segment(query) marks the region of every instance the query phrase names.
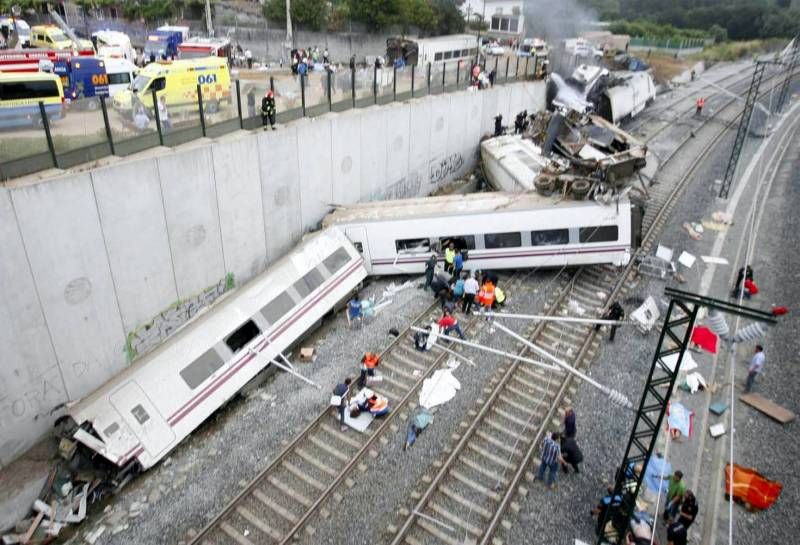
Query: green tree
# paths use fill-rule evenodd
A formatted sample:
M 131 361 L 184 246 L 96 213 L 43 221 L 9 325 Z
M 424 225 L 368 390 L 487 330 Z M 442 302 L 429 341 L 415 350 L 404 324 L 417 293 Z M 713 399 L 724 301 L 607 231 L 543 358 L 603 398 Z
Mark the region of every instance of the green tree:
M 366 25 L 367 29 L 371 31 L 377 31 L 398 21 L 398 17 L 400 12 L 397 0 L 348 0 L 349 10 L 351 16 L 353 20 L 358 21 Z
M 329 6 L 328 2 L 320 2 L 317 0 L 291 0 L 291 15 L 293 23 L 301 24 L 315 30 L 320 30 L 326 27 L 328 18 Z M 264 4 L 263 11 L 265 17 L 270 20 L 280 22 L 285 22 L 286 16 L 286 0 L 269 0 Z
M 436 20 L 435 35 L 444 35 L 462 33 L 465 27 L 465 22 L 459 6 L 464 1 L 452 0 L 430 0 L 430 5 Z
M 728 40 L 727 30 L 723 27 L 717 24 L 713 24 L 709 29 L 709 33 L 714 39 L 714 43 L 721 43 Z

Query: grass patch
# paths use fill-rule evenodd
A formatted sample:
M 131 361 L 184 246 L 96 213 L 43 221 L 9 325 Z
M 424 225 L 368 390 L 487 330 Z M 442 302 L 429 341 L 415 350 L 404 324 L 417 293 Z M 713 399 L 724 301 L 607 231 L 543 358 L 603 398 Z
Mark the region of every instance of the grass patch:
M 785 40 L 779 39 L 769 39 L 765 40 L 735 41 L 720 43 L 704 49 L 700 52 L 690 57 L 693 60 L 709 62 L 728 62 L 776 51 L 781 50 L 786 44 Z

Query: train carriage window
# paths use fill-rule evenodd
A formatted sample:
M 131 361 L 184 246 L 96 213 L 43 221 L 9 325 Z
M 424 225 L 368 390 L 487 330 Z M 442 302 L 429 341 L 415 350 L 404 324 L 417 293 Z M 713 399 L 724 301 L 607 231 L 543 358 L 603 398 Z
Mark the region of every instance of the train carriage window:
M 549 230 L 540 230 L 531 232 L 531 242 L 532 246 L 541 246 L 552 245 L 569 244 L 569 229 L 551 229 Z
M 443 53 L 441 52 L 437 52 L 439 53 L 435 53 L 434 57 L 434 61 L 438 61 L 442 60 Z
M 395 241 L 396 249 L 397 253 L 412 253 L 431 252 L 431 246 L 430 239 L 426 238 L 418 238 L 416 239 L 407 239 Z
M 251 341 L 261 333 L 260 329 L 258 327 L 252 320 L 248 320 L 235 331 L 224 339 L 226 344 L 231 350 L 235 354 L 247 345 Z
M 313 269 L 294 283 L 293 286 L 301 297 L 304 298 L 321 285 L 324 281 L 322 274 L 317 269 Z
M 448 247 L 451 242 L 454 244 L 456 250 L 460 251 L 463 250 L 475 250 L 475 235 L 465 235 L 461 236 L 441 237 L 441 245 L 443 249 Z
M 106 437 L 110 437 L 114 434 L 119 430 L 119 425 L 117 422 L 113 422 L 113 423 L 106 427 L 103 431 L 103 435 Z
M 180 371 L 180 375 L 189 388 L 193 390 L 196 388 L 223 366 L 223 360 L 213 348 L 207 351 L 196 360 Z
M 323 264 L 331 274 L 334 274 L 345 266 L 350 260 L 350 256 L 344 248 L 339 248 L 331 255 L 324 260 Z
M 283 292 L 262 308 L 260 312 L 270 325 L 274 325 L 276 323 L 290 311 L 295 305 L 294 301 L 288 293 Z
M 446 60 L 451 59 L 453 55 L 453 52 L 449 51 L 445 52 L 443 58 Z
M 609 226 L 603 226 L 583 227 L 579 229 L 579 242 L 584 243 L 611 242 L 615 242 L 619 239 L 618 226 L 614 225 Z
M 521 233 L 517 232 L 510 232 L 508 233 L 501 233 L 485 234 L 484 237 L 485 249 L 494 249 L 516 247 L 521 247 Z
M 141 404 L 138 404 L 132 408 L 131 411 L 132 414 L 140 424 L 143 424 L 150 419 L 149 415 L 146 411 Z

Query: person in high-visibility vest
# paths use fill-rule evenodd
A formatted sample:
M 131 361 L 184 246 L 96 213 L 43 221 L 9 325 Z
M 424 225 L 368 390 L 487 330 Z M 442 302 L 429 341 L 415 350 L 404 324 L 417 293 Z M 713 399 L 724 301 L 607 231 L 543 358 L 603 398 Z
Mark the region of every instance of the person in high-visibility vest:
M 445 251 L 445 270 L 452 275 L 454 270 L 454 262 L 456 254 L 454 243 L 451 242 Z
M 499 306 L 503 306 L 506 300 L 506 295 L 500 287 L 495 287 L 494 294 L 495 292 L 495 300 L 492 306 L 492 309 L 496 309 Z
M 702 112 L 702 110 L 705 104 L 705 97 L 701 97 L 697 99 L 696 104 L 696 115 L 699 116 Z
M 495 286 L 491 280 L 487 279 L 484 283 L 479 294 L 479 301 L 481 305 L 481 312 L 489 311 L 491 308 L 495 300 Z
M 359 410 L 363 412 L 368 411 L 376 418 L 381 417 L 389 413 L 390 409 L 388 405 L 388 400 L 384 397 L 374 394 L 363 402 L 359 404 Z
M 367 376 L 372 377 L 375 375 L 375 370 L 380 362 L 380 357 L 377 353 L 366 352 L 361 361 L 361 373 L 357 384 L 359 388 L 364 388 L 366 384 Z

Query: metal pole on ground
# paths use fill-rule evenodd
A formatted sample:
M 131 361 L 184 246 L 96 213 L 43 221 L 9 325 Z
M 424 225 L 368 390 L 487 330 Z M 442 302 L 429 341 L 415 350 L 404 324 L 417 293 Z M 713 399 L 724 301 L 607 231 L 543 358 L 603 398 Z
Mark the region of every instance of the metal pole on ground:
M 431 63 L 428 63 L 427 70 L 427 93 L 429 96 L 431 92 L 430 88 L 431 82 Z
M 460 84 L 460 69 L 461 63 L 457 61 L 456 83 L 456 87 L 458 88 Z
M 106 97 L 101 95 L 100 100 L 103 116 L 107 139 L 110 149 L 111 155 L 115 155 L 115 148 L 111 129 L 108 116 L 107 107 L 105 100 Z
M 356 106 L 356 102 L 355 83 L 355 68 L 354 68 L 352 69 L 351 70 L 351 90 L 352 106 L 355 110 Z
M 305 75 L 301 74 L 300 75 L 301 97 L 302 116 L 306 118 L 306 111 L 305 88 Z
M 506 60 L 505 75 L 504 79 L 504 83 L 508 81 L 508 75 L 510 60 L 511 59 L 507 57 Z
M 397 72 L 397 68 L 396 63 L 393 67 L 393 101 L 397 101 L 396 90 Z
M 518 55 L 516 59 L 515 72 L 515 81 L 519 77 L 518 73 L 520 58 Z
M 156 94 L 156 90 L 152 88 L 151 93 L 152 97 L 154 114 L 159 140 L 160 145 L 163 146 L 164 142 L 159 113 L 158 108 L 158 104 Z
M 525 79 L 527 79 L 528 75 L 528 68 L 530 57 L 526 57 L 525 66 Z M 535 64 L 534 65 L 535 67 Z
M 272 76 L 270 76 L 270 89 L 273 93 L 274 96 L 275 90 L 274 81 L 274 77 Z
M 377 104 L 377 69 L 378 69 L 377 65 L 374 66 L 373 81 L 373 100 L 374 104 Z
M 412 99 L 414 97 L 415 83 L 415 66 L 417 65 L 412 65 L 411 70 L 411 95 Z
M 203 102 L 201 85 L 198 83 L 197 88 L 198 105 L 202 136 L 206 138 L 206 125 L 204 115 L 204 109 Z
M 39 101 L 39 109 L 43 127 L 44 129 L 47 143 L 51 156 L 54 168 L 59 168 L 54 144 L 50 130 L 49 121 L 43 101 Z
M 327 70 L 327 95 L 329 111 L 330 113 L 332 110 L 332 72 L 329 70 Z
M 446 63 L 443 63 L 442 76 L 442 90 L 443 94 L 445 92 L 446 74 Z
M 243 117 L 241 100 L 240 85 L 240 80 L 235 80 L 236 88 L 237 108 L 239 120 L 240 129 L 244 129 L 243 121 Z

